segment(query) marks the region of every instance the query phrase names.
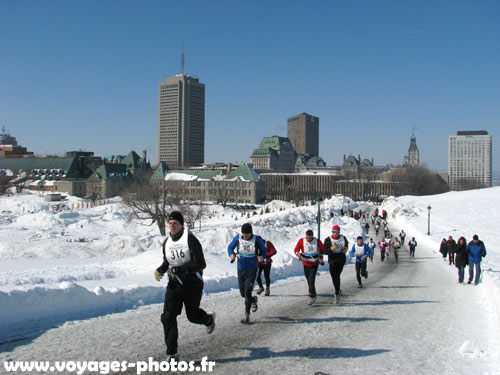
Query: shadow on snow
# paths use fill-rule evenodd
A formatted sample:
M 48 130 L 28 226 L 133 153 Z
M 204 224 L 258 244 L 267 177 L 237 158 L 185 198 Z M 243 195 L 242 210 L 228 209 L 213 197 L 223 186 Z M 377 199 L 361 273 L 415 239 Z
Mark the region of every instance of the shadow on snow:
M 264 318 L 270 320 L 260 320 L 259 323 L 268 323 L 291 324 L 314 323 L 341 322 L 350 322 L 354 323 L 370 321 L 385 321 L 389 319 L 377 318 L 371 318 L 361 317 L 357 318 L 353 317 L 341 317 L 319 318 L 292 318 L 284 316 L 274 316 Z
M 353 348 L 312 348 L 291 350 L 279 351 L 273 351 L 266 347 L 258 347 L 254 348 L 246 347 L 247 348 L 242 348 L 250 351 L 249 355 L 245 357 L 241 356 L 241 357 L 218 359 L 216 363 L 240 362 L 251 361 L 261 359 L 276 358 L 297 357 L 311 359 L 324 359 L 347 358 L 359 358 L 371 356 L 388 352 L 391 350 L 381 349 L 364 350 Z

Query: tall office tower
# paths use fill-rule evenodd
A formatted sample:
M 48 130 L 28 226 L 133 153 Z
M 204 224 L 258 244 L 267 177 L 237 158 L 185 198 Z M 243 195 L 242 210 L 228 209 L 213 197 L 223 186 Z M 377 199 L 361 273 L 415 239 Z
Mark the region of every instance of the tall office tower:
M 293 147 L 298 154 L 308 154 L 311 156 L 319 156 L 319 118 L 306 113 L 302 113 L 288 118 L 288 128 L 287 135 Z
M 204 161 L 205 129 L 205 85 L 196 78 L 184 74 L 182 65 L 180 74 L 172 77 L 167 77 L 165 81 L 160 83 L 159 88 L 159 162 L 165 162 L 169 168 L 181 168 L 201 165 Z
M 492 166 L 492 137 L 485 131 L 458 131 L 456 136 L 449 136 L 448 159 L 448 164 L 449 184 L 451 189 L 459 189 L 463 187 L 482 186 L 491 186 Z

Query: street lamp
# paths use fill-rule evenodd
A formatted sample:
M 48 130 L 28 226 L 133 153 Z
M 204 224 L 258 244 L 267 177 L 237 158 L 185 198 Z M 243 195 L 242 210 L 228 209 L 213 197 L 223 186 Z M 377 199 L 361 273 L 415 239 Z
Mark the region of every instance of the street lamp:
M 430 214 L 431 208 L 430 204 L 427 208 L 428 212 L 428 231 L 427 235 L 430 235 Z
M 318 237 L 316 238 L 320 239 L 321 238 L 320 235 L 321 220 L 321 216 L 320 207 L 321 197 L 318 195 L 316 199 L 317 204 L 318 208 L 318 216 L 317 214 L 318 222 Z

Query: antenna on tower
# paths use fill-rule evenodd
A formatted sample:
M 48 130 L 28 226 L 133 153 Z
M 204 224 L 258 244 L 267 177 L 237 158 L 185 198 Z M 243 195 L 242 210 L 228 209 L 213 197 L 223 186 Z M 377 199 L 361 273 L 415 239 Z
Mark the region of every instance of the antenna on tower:
M 183 76 L 184 74 L 184 50 L 183 46 L 184 44 L 182 39 L 182 43 L 181 58 L 181 72 L 180 72 Z
M 416 132 L 414 131 L 418 129 L 416 125 L 413 125 L 412 128 L 412 137 L 415 137 L 414 133 Z

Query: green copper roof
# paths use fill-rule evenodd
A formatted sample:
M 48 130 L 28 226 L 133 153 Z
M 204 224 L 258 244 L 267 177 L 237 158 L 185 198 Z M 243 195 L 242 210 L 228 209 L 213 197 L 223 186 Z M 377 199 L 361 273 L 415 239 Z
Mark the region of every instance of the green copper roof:
M 289 139 L 286 137 L 273 136 L 271 137 L 264 137 L 259 145 L 259 148 L 263 149 L 264 148 L 278 148 L 284 144 L 286 142 L 290 143 Z
M 255 148 L 251 156 L 252 157 L 257 157 L 278 156 L 277 151 L 271 148 L 257 148 L 256 150 Z
M 128 176 L 128 170 L 127 165 L 123 164 L 103 164 L 97 169 L 91 177 L 95 176 L 99 176 L 103 180 L 109 180 L 115 178 L 123 178 Z
M 259 175 L 247 164 L 243 164 L 238 167 L 238 168 L 231 172 L 229 174 L 226 178 L 229 179 L 233 179 L 237 177 L 241 177 L 243 180 L 248 181 L 256 181 L 260 179 Z
M 160 162 L 158 166 L 152 176 L 151 179 L 156 180 L 163 180 L 168 171 L 168 168 L 166 163 L 164 162 Z
M 121 163 L 126 165 L 130 170 L 144 170 L 148 169 L 148 167 L 145 160 L 142 159 L 135 151 L 131 151 L 121 162 Z

